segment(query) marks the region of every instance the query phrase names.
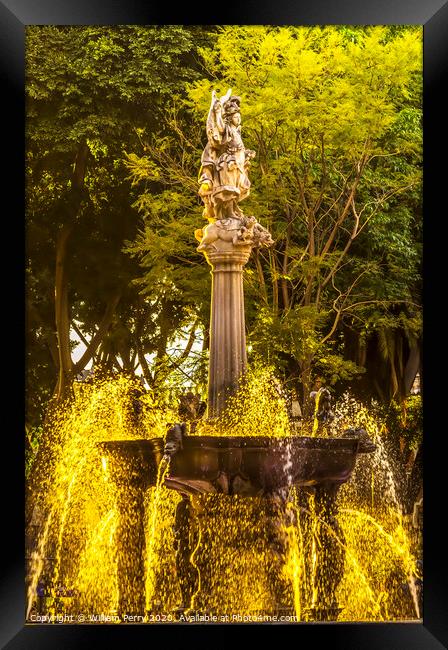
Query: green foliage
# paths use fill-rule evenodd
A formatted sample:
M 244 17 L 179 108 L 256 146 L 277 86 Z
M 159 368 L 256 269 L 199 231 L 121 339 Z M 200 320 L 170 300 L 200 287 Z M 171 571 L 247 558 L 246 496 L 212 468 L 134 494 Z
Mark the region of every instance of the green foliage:
M 325 354 L 325 355 L 318 357 L 315 364 L 318 373 L 326 379 L 326 383 L 333 385 L 340 381 L 349 381 L 361 374 L 366 370 L 352 361 L 345 359 L 339 355 L 331 354 Z
M 42 415 L 42 406 L 53 392 L 58 370 L 57 344 L 54 330 L 55 256 L 56 241 L 62 226 L 73 224 L 68 246 L 66 267 L 71 323 L 75 322 L 88 340 L 96 332 L 109 302 L 118 291 L 121 297 L 111 326 L 95 361 L 131 369 L 138 341 L 150 340 L 149 348 L 162 347 L 165 333 L 161 334 L 157 307 L 142 300 L 133 281 L 139 274 L 138 263 L 122 252 L 124 241 L 136 237 L 139 217 L 136 209 L 132 208 L 133 192 L 123 160 L 126 152 L 137 148 L 145 132 L 161 133 L 165 106 L 186 80 L 194 78 L 194 49 L 203 42 L 201 29 L 176 26 L 147 27 L 133 26 L 30 26 L 26 33 L 27 159 L 27 232 L 29 332 L 27 365 L 29 394 L 28 417 L 36 423 Z M 72 178 L 76 157 L 86 144 L 88 149 L 87 163 L 83 179 L 83 195 L 74 195 Z M 173 318 L 173 329 L 179 322 Z
M 43 427 L 37 427 L 27 428 L 26 433 L 26 440 L 27 442 L 25 450 L 25 478 L 28 479 L 31 473 L 38 449 L 43 436 Z
M 421 206 L 421 87 L 422 53 L 421 30 L 415 28 L 391 29 L 387 27 L 223 27 L 214 49 L 202 51 L 211 79 L 200 79 L 190 86 L 190 102 L 204 121 L 212 88 L 222 93 L 230 86 L 242 97 L 244 144 L 259 153 L 252 167 L 252 193 L 244 210 L 256 214 L 272 233 L 276 241 L 274 253 L 260 255 L 266 282 L 260 282 L 260 272 L 248 276 L 248 296 L 256 303 L 249 311 L 253 342 L 267 354 L 295 360 L 302 373 L 308 365 L 318 361 L 322 343 L 333 338 L 344 322 L 357 329 L 360 337 L 383 329 L 382 318 L 407 338 L 409 331 L 404 322 L 417 324 L 420 312 Z M 330 382 L 353 373 L 348 362 L 345 376 L 344 361 L 341 355 L 341 372 L 329 373 Z M 412 327 L 412 342 L 419 338 L 419 327 Z M 313 319 L 306 319 L 302 309 L 311 310 Z
M 252 350 L 290 372 L 295 362 L 301 379 L 314 364 L 332 383 L 359 375 L 362 369 L 345 356 L 342 348 L 329 355 L 324 351 L 344 323 L 349 323 L 364 339 L 387 326 L 409 335 L 403 321 L 417 323 L 419 317 L 421 164 L 421 29 L 409 27 L 397 30 L 387 27 L 301 27 L 235 26 L 220 28 L 213 45 L 200 49 L 206 75 L 188 84 L 188 99 L 178 99 L 166 122 L 173 136 L 145 143 L 145 156 L 129 155 L 127 164 L 134 182 L 146 181 L 148 189 L 135 204 L 145 217 L 145 232 L 129 250 L 143 257 L 146 284 L 152 286 L 162 276 L 198 305 L 207 297 L 186 284 L 182 271 L 176 278 L 177 263 L 171 252 L 188 258 L 195 283 L 201 281 L 197 256 L 187 251 L 195 224 L 199 225 L 199 203 L 195 202 L 198 153 L 204 146 L 204 126 L 213 88 L 221 95 L 230 87 L 242 98 L 244 144 L 258 152 L 251 171 L 252 191 L 244 206 L 245 214 L 255 214 L 270 230 L 276 242 L 274 251 L 260 253 L 246 270 L 246 305 Z M 199 310 L 207 328 L 207 310 Z M 413 340 L 419 336 L 418 327 L 412 329 Z M 159 183 L 165 188 L 158 192 L 154 184 Z
M 258 315 L 255 327 L 248 338 L 255 352 L 262 358 L 267 357 L 270 363 L 275 363 L 280 366 L 285 366 L 286 359 L 291 356 L 301 362 L 309 356 L 314 356 L 319 348 L 319 338 L 315 335 L 318 328 L 318 320 L 324 318 L 317 311 L 314 306 L 307 307 L 297 307 L 281 316 L 273 314 L 270 309 L 262 308 Z
M 383 409 L 384 413 L 387 436 L 394 440 L 397 445 L 400 439 L 404 441 L 408 449 L 417 450 L 423 439 L 423 419 L 422 400 L 420 395 L 409 395 L 403 403 L 393 401 L 388 407 Z

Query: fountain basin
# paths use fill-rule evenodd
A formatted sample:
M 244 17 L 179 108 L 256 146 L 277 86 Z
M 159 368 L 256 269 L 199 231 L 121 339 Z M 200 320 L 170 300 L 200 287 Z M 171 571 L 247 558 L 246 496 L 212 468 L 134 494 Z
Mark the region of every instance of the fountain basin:
M 107 461 L 107 471 L 114 482 L 125 487 L 130 486 L 144 489 L 156 485 L 159 465 L 163 456 L 164 442 L 163 438 L 155 438 L 151 439 L 117 440 L 99 442 L 97 446 L 100 452 Z
M 314 486 L 324 484 L 342 484 L 348 480 L 355 466 L 357 454 L 363 452 L 362 444 L 357 437 L 349 438 L 287 437 L 283 438 L 212 436 L 185 436 L 182 441 L 182 448 L 173 455 L 165 481 L 166 486 L 186 494 L 211 493 L 246 496 L 263 496 L 291 486 Z M 145 488 L 156 484 L 158 467 L 163 456 L 164 442 L 162 438 L 144 440 L 114 441 L 99 443 L 99 447 L 106 456 L 112 460 L 111 468 L 114 480 L 136 481 Z

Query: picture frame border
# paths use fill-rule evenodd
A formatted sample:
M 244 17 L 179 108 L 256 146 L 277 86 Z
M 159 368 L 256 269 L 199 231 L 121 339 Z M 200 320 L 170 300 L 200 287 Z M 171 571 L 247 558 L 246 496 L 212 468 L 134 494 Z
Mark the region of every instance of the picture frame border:
M 14 310 L 15 343 L 10 345 L 11 331 L 7 335 L 9 359 L 6 366 L 15 370 L 10 387 L 13 395 L 4 408 L 4 471 L 1 476 L 6 479 L 3 495 L 3 537 L 7 547 L 3 552 L 6 568 L 0 587 L 0 644 L 10 650 L 91 648 L 97 643 L 126 643 L 160 639 L 163 644 L 173 642 L 185 645 L 198 633 L 224 645 L 241 634 L 241 625 L 190 624 L 184 625 L 25 625 L 24 439 L 24 369 L 16 352 L 22 348 L 22 332 L 26 330 L 24 311 L 25 261 L 25 185 L 24 180 L 25 122 L 25 77 L 24 38 L 26 25 L 203 24 L 198 8 L 186 7 L 178 12 L 156 3 L 90 0 L 0 0 L 0 69 L 7 113 L 3 121 L 4 150 L 7 166 L 3 196 L 6 247 L 24 253 L 8 257 L 3 277 L 4 304 Z M 440 283 L 444 278 L 445 241 L 439 234 L 439 225 L 446 213 L 443 196 L 447 182 L 442 171 L 448 167 L 441 155 L 441 134 L 447 123 L 442 97 L 444 72 L 448 67 L 448 4 L 439 0 L 401 0 L 361 3 L 357 0 L 332 0 L 330 8 L 325 0 L 308 0 L 293 7 L 285 0 L 260 3 L 207 9 L 207 24 L 286 24 L 297 25 L 350 24 L 414 24 L 423 26 L 424 44 L 424 360 L 424 419 L 425 427 L 424 484 L 425 504 L 424 527 L 424 601 L 423 622 L 389 623 L 303 623 L 286 625 L 287 632 L 296 635 L 298 645 L 330 643 L 332 649 L 438 650 L 448 646 L 446 559 L 446 544 L 441 534 L 440 519 L 446 506 L 443 500 L 446 465 L 439 444 L 444 424 L 441 410 L 444 405 L 443 384 L 436 377 L 434 351 L 438 336 L 442 337 L 438 303 L 445 296 Z M 277 639 L 285 624 L 250 624 L 249 633 L 261 630 L 267 644 L 271 633 Z

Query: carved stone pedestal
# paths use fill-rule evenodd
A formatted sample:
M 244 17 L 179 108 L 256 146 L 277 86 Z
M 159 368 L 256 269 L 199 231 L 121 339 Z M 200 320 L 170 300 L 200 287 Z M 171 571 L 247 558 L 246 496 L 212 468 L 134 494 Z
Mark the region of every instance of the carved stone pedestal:
M 208 409 L 207 416 L 211 419 L 218 416 L 223 412 L 227 398 L 237 390 L 239 380 L 247 367 L 243 283 L 243 269 L 249 258 L 251 246 L 234 247 L 230 242 L 222 242 L 220 250 L 207 252 L 207 259 L 212 268 L 212 296 L 210 338 L 209 378 L 208 383 Z
M 239 381 L 247 366 L 243 282 L 243 269 L 249 258 L 253 247 L 272 246 L 273 241 L 268 231 L 260 225 L 254 217 L 247 217 L 242 216 L 215 220 L 203 229 L 197 230 L 195 234 L 200 243 L 198 251 L 203 252 L 212 270 L 212 292 L 210 334 L 210 348 L 208 390 L 208 419 L 218 418 L 225 411 L 226 399 L 237 390 Z

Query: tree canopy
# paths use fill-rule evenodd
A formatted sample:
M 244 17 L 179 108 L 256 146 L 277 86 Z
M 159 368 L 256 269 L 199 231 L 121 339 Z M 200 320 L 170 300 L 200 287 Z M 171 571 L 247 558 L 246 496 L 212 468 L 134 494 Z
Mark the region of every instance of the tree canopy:
M 139 265 L 122 252 L 124 240 L 133 238 L 137 232 L 138 214 L 132 206 L 132 187 L 123 160 L 127 149 L 138 148 L 143 127 L 162 133 L 164 108 L 178 87 L 195 76 L 195 43 L 202 43 L 202 30 L 172 26 L 155 28 L 133 26 L 113 27 L 34 27 L 27 28 L 26 52 L 27 138 L 28 361 L 27 368 L 30 399 L 28 413 L 31 422 L 37 418 L 56 387 L 55 396 L 64 397 L 74 378 L 93 358 L 96 364 L 133 370 L 132 358 L 137 356 L 135 338 L 140 342 L 148 326 L 154 332 L 146 337 L 154 346 L 156 323 L 161 314 L 142 300 L 133 282 L 139 271 Z M 75 334 L 88 345 L 86 352 L 76 364 L 72 361 Z
M 198 157 L 212 89 L 224 94 L 228 87 L 241 96 L 244 142 L 258 154 L 251 170 L 252 192 L 244 209 L 246 214 L 255 214 L 271 232 L 277 244 L 272 252 L 256 254 L 246 273 L 246 298 L 251 350 L 282 368 L 286 381 L 296 382 L 305 401 L 314 377 L 319 373 L 331 384 L 356 377 L 366 371 L 368 351 L 374 376 L 380 364 L 386 386 L 374 389 L 385 399 L 405 394 L 405 366 L 418 346 L 420 328 L 421 166 L 421 31 L 415 28 L 275 27 L 222 27 L 213 47 L 200 50 L 207 74 L 187 85 L 187 98 L 180 98 L 167 115 L 168 133 L 162 142 L 148 139 L 145 154 L 128 156 L 128 165 L 135 181 L 163 182 L 162 192 L 144 191 L 135 204 L 145 218 L 144 231 L 129 250 L 142 253 L 148 286 L 160 277 L 189 296 L 202 316 L 199 284 L 190 287 L 180 256 L 189 260 L 191 278 L 202 272 L 187 236 L 198 222 L 199 208 L 194 198 Z

